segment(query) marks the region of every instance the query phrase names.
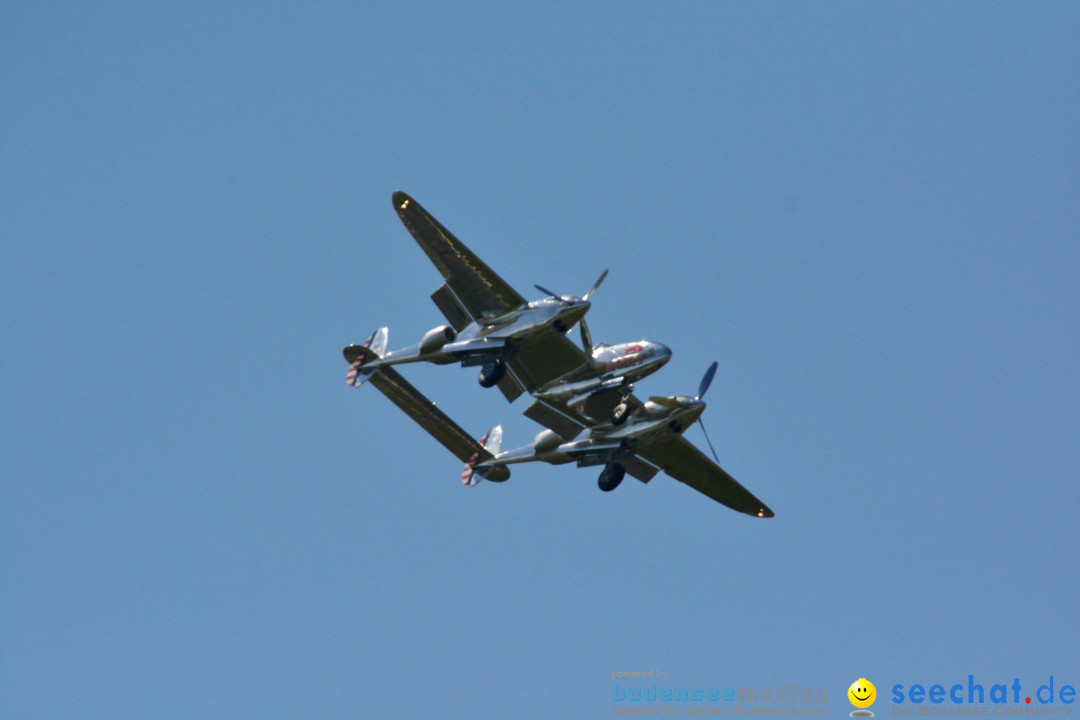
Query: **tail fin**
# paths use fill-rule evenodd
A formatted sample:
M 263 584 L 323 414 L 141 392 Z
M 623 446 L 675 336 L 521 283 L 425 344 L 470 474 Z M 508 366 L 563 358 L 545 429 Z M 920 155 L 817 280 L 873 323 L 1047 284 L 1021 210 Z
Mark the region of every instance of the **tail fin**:
M 461 478 L 464 485 L 472 487 L 488 473 L 474 469 L 475 464 L 483 459 L 487 459 L 496 455 L 500 452 L 502 440 L 502 430 L 501 425 L 497 425 L 487 432 L 478 442 L 481 447 L 469 460 L 464 467 Z
M 362 345 L 350 345 L 343 349 L 344 357 L 350 364 L 346 379 L 347 384 L 353 387 L 360 387 L 375 371 L 378 367 L 362 367 L 383 357 L 388 343 L 388 327 L 383 327 L 376 330 Z

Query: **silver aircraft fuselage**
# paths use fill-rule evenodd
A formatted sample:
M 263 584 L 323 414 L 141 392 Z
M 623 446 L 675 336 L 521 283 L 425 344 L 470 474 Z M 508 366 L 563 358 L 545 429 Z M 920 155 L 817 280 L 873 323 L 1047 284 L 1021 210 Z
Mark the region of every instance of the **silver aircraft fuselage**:
M 552 382 L 534 392 L 533 396 L 537 399 L 562 403 L 572 408 L 583 402 L 593 393 L 611 388 L 629 388 L 637 381 L 655 372 L 670 360 L 672 353 L 669 347 L 661 343 L 643 340 L 634 342 L 611 345 L 598 344 L 593 349 L 590 360 L 582 368 Z

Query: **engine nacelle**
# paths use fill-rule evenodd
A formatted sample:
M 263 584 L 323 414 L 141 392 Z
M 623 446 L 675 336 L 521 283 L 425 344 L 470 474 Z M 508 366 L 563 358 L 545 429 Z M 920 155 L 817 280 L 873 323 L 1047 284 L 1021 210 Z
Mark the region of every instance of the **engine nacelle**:
M 454 340 L 456 336 L 455 331 L 448 326 L 444 325 L 432 329 L 425 334 L 421 340 L 419 350 L 421 354 L 430 353 L 440 350 L 446 343 Z
M 643 409 L 646 414 L 652 416 L 661 415 L 669 411 L 669 408 L 662 405 L 651 400 L 647 400 L 643 405 Z
M 546 429 L 538 434 L 535 438 L 533 444 L 533 449 L 535 453 L 540 454 L 549 452 L 554 450 L 563 442 L 561 437 L 556 433 L 550 429 Z

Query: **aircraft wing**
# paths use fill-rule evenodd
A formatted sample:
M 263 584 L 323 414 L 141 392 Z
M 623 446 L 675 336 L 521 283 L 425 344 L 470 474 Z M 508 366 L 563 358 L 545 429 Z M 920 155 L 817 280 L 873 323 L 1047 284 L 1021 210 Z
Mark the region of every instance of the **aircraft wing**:
M 507 362 L 510 372 L 519 386 L 530 393 L 552 381 L 581 367 L 588 359 L 588 355 L 563 334 L 552 332 L 538 336 L 515 350 Z M 517 397 L 512 398 L 507 395 L 510 402 Z
M 371 376 L 370 383 L 415 421 L 435 439 L 465 464 L 493 457 L 491 453 L 440 409 L 408 382 L 393 367 L 381 366 Z M 505 468 L 497 468 L 487 475 L 487 479 L 497 481 L 505 480 L 510 476 Z
M 509 311 L 524 304 L 526 300 L 484 263 L 418 203 L 404 192 L 396 191 L 392 197 L 394 208 L 402 222 L 444 278 L 452 298 L 470 320 L 480 319 L 485 313 Z
M 526 300 L 410 196 L 398 190 L 391 196 L 398 216 L 422 249 L 445 279 L 445 283 L 432 295 L 432 299 L 451 325 L 459 331 L 471 321 L 481 320 L 485 314 L 507 312 L 525 304 Z M 562 334 L 547 333 L 514 350 L 507 363 L 510 371 L 499 384 L 500 389 L 511 403 L 524 392 L 530 392 L 578 368 L 588 360 L 587 354 Z
M 724 470 L 706 456 L 681 435 L 669 437 L 637 448 L 636 454 L 661 468 L 665 473 L 734 510 L 757 517 L 769 518 L 775 516 L 772 511 Z

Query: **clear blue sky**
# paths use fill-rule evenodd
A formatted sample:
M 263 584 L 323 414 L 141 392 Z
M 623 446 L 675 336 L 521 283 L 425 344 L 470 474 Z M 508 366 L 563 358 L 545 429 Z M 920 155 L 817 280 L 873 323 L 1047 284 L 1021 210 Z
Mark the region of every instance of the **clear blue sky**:
M 0 338 L 0 716 L 7 718 L 472 718 L 611 717 L 614 672 L 662 669 L 678 687 L 827 687 L 835 716 L 849 712 L 843 692 L 859 676 L 879 685 L 966 681 L 1080 684 L 1080 440 L 1080 7 L 1075 3 L 596 3 L 571 9 L 536 3 L 203 4 L 6 2 L 0 10 Z M 580 295 L 605 266 L 611 270 L 588 318 L 596 340 L 654 339 L 674 348 L 673 361 L 639 386 L 643 395 L 692 392 L 710 361 L 720 361 L 705 420 L 724 466 L 777 512 L 770 522 L 737 515 L 664 476 L 601 494 L 592 469 L 522 465 L 507 484 L 462 488 L 459 463 L 372 389 L 347 389 L 341 347 L 389 324 L 391 347 L 410 344 L 442 319 L 428 297 L 441 280 L 390 208 L 391 191 L 407 190 L 526 296 L 534 283 Z M 477 435 L 501 421 L 509 447 L 530 441 L 539 428 L 460 367 L 408 367 L 405 375 Z

